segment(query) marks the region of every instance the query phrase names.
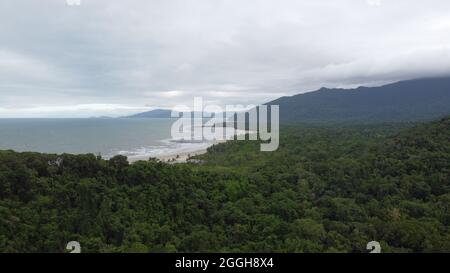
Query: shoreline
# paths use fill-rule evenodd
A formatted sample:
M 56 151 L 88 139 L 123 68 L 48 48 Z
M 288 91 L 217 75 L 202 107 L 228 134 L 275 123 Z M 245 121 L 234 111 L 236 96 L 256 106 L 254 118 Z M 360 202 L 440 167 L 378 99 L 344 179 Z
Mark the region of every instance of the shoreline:
M 147 161 L 151 158 L 156 158 L 163 162 L 170 163 L 186 163 L 189 158 L 189 157 L 206 153 L 207 152 L 207 148 L 203 148 L 201 149 L 189 151 L 183 151 L 176 153 L 167 154 L 163 154 L 155 156 L 138 156 L 128 157 L 128 161 L 131 165 L 132 164 L 139 161 Z
M 211 141 L 206 143 L 206 146 L 183 150 L 169 152 L 156 155 L 148 155 L 128 156 L 128 163 L 132 164 L 138 161 L 147 161 L 151 158 L 155 158 L 160 160 L 160 161 L 172 164 L 177 163 L 186 163 L 190 157 L 207 153 L 207 149 L 217 144 L 224 143 L 228 141 L 234 140 L 236 136 L 243 135 L 247 135 L 255 132 L 249 131 L 243 131 L 237 130 L 232 137 L 227 138 L 229 139 L 217 140 Z M 230 127 L 226 127 L 227 129 Z
M 160 160 L 160 161 L 172 164 L 177 163 L 186 163 L 190 157 L 207 153 L 207 149 L 212 146 L 217 144 L 226 142 L 226 140 L 217 141 L 211 142 L 205 147 L 201 147 L 189 150 L 185 150 L 177 152 L 176 151 L 168 153 L 156 155 L 144 155 L 127 157 L 129 163 L 132 164 L 139 161 L 147 161 L 151 158 L 155 158 Z

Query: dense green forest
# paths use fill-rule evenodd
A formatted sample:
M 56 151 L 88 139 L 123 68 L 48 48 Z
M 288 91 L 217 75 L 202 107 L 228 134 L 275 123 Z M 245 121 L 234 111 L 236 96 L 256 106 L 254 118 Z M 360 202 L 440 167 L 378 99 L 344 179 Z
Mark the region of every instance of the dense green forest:
M 259 152 L 259 143 L 252 141 L 235 141 L 212 146 L 206 155 L 197 156 L 196 164 L 169 164 L 152 160 L 129 164 L 124 156 L 117 156 L 109 160 L 104 160 L 93 155 L 54 155 L 0 151 L 0 252 L 64 252 L 67 241 L 80 241 L 83 252 L 364 252 L 369 241 L 380 241 L 383 252 L 450 252 L 450 117 L 436 122 L 417 125 L 385 125 L 333 127 L 308 126 L 282 127 L 279 151 L 273 152 Z

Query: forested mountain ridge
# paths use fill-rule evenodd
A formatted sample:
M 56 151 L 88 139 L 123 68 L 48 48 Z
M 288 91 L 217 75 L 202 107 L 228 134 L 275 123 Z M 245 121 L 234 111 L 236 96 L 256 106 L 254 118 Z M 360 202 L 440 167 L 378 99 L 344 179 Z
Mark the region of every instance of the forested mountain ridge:
M 280 149 L 271 153 L 260 153 L 258 143 L 253 141 L 234 141 L 212 147 L 207 154 L 196 157 L 203 160 L 203 164 L 167 164 L 152 160 L 129 165 L 123 156 L 118 156 L 106 161 L 92 155 L 51 155 L 5 151 L 0 152 L 0 252 L 63 252 L 68 241 L 80 241 L 83 252 L 184 252 L 188 251 L 267 252 L 365 252 L 366 243 L 375 240 L 381 243 L 383 252 L 450 252 L 450 246 L 450 117 L 439 121 L 402 129 L 396 125 L 345 127 L 282 127 Z
M 277 99 L 266 104 L 280 106 L 280 120 L 285 123 L 311 123 L 356 122 L 370 123 L 389 122 L 428 121 L 450 115 L 450 77 L 441 78 L 419 79 L 398 82 L 378 87 L 361 87 L 354 89 L 331 89 L 325 88 L 312 92 Z
M 450 115 L 450 76 L 441 78 L 418 79 L 398 82 L 377 87 L 361 87 L 354 89 L 324 88 L 314 91 L 287 97 L 282 97 L 265 104 L 267 105 L 280 105 L 280 122 L 285 123 L 368 123 L 391 122 L 411 122 L 428 121 Z M 158 109 L 129 116 L 126 118 L 171 118 L 171 110 Z

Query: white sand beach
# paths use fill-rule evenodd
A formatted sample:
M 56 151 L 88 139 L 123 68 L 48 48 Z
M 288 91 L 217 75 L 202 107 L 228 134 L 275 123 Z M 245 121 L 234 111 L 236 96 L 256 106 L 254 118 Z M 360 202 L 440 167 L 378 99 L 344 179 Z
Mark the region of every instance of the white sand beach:
M 171 151 L 166 153 L 162 153 L 155 155 L 149 156 L 151 155 L 146 155 L 128 156 L 128 162 L 133 163 L 139 161 L 146 161 L 150 158 L 156 158 L 164 162 L 173 163 L 185 163 L 191 157 L 202 154 L 206 153 L 208 148 L 216 144 L 226 142 L 224 139 L 220 141 L 216 141 L 212 142 L 204 143 L 204 145 L 195 146 L 184 149 L 177 151 Z
M 149 155 L 150 154 L 142 155 L 131 155 L 127 156 L 130 163 L 133 163 L 139 161 L 146 161 L 150 158 L 156 158 L 164 162 L 173 163 L 185 163 L 190 157 L 206 153 L 208 148 L 216 144 L 223 143 L 232 139 L 234 139 L 234 136 L 255 133 L 251 131 L 236 130 L 233 128 L 228 127 L 229 130 L 233 130 L 234 134 L 228 134 L 229 138 L 228 140 L 217 140 L 205 142 L 195 143 L 189 143 L 179 142 L 183 145 L 174 149 L 165 151 L 160 153 Z
M 132 156 L 128 157 L 128 162 L 133 163 L 139 161 L 146 161 L 151 157 L 156 158 L 164 162 L 173 163 L 186 163 L 190 156 L 191 157 L 197 155 L 203 154 L 207 152 L 207 148 L 203 148 L 201 149 L 188 151 L 184 151 L 176 153 L 162 154 L 154 156 Z

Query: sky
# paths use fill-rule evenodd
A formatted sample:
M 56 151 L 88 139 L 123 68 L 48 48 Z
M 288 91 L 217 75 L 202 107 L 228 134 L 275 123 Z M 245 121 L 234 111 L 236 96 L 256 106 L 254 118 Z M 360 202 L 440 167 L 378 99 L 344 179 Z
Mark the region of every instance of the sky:
M 323 87 L 340 87 L 373 86 L 406 79 L 450 75 L 450 2 L 446 0 L 334 0 L 281 0 L 81 0 L 81 5 L 68 5 L 67 0 L 0 0 L 0 118 L 19 117 L 65 117 L 120 116 L 158 108 L 170 108 L 179 104 L 192 105 L 194 96 L 201 96 L 207 104 L 238 104 L 245 105 L 263 103 L 279 97 L 311 91 Z

